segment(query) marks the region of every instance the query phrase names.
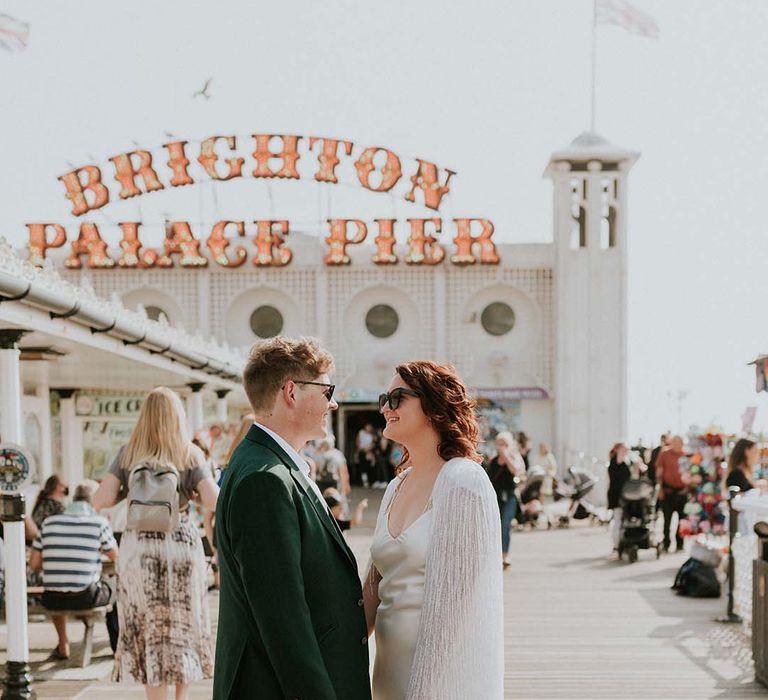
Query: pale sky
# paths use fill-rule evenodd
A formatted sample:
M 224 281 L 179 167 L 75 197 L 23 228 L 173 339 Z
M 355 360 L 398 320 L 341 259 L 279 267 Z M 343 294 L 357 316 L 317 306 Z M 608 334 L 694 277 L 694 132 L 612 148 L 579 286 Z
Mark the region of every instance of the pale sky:
M 588 127 L 592 0 L 535 0 L 423 2 L 219 2 L 41 3 L 1 0 L 0 11 L 31 23 L 30 46 L 17 55 L 0 50 L 0 153 L 0 233 L 19 245 L 26 243 L 26 221 L 57 221 L 76 231 L 58 176 L 75 166 L 99 162 L 140 145 L 150 148 L 170 140 L 164 131 L 193 142 L 217 134 L 277 133 L 341 137 L 361 145 L 384 146 L 405 157 L 421 157 L 456 171 L 447 215 L 487 216 L 496 223 L 496 240 L 524 242 L 552 240 L 551 183 L 541 177 L 550 155 Z M 744 407 L 758 405 L 756 426 L 768 426 L 768 397 L 754 393 L 754 369 L 746 364 L 768 348 L 768 332 L 760 328 L 760 302 L 768 296 L 768 248 L 763 211 L 768 196 L 768 4 L 762 0 L 632 0 L 661 26 L 659 40 L 644 38 L 608 25 L 597 29 L 597 132 L 613 143 L 642 153 L 629 179 L 629 436 L 651 438 L 665 428 L 677 429 L 677 407 L 669 393 L 688 391 L 682 407 L 682 424 L 717 424 L 737 432 Z M 320 189 L 310 184 L 263 183 L 250 178 L 216 189 L 202 187 L 110 205 L 103 213 L 113 221 L 138 214 L 145 221 L 160 221 L 164 208 L 208 222 L 217 214 L 252 219 L 276 215 L 302 222 L 347 215 L 404 217 L 415 212 L 392 198 L 343 187 Z M 190 98 L 211 76 L 210 101 Z

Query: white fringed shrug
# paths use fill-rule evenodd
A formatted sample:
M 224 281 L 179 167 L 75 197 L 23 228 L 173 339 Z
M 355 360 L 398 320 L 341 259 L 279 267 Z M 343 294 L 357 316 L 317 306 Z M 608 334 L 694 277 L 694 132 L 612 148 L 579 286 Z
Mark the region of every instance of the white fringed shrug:
M 433 526 L 426 562 L 424 600 L 420 620 L 417 645 L 410 676 L 407 700 L 502 700 L 504 666 L 502 577 L 499 512 L 495 494 L 483 467 L 466 458 L 454 458 L 445 463 L 436 480 L 432 496 Z M 395 490 L 394 481 L 386 492 L 381 511 L 386 513 Z

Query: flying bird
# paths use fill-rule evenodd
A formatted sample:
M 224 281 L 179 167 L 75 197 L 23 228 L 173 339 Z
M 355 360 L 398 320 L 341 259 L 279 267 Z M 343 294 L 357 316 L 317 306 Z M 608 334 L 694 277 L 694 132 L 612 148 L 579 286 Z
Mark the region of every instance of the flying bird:
M 202 88 L 194 93 L 192 96 L 193 99 L 198 96 L 203 96 L 206 100 L 210 100 L 210 95 L 208 92 L 209 87 L 213 79 L 212 77 L 206 80 Z

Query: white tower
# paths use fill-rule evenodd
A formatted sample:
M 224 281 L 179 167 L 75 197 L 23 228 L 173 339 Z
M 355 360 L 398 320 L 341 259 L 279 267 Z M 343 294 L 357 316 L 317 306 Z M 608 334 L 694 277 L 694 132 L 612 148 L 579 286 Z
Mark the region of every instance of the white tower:
M 627 177 L 639 154 L 613 146 L 594 133 L 583 133 L 565 149 L 552 155 L 544 175 L 552 178 L 554 187 L 554 244 L 556 248 L 556 307 L 555 450 L 563 466 L 580 463 L 580 456 L 605 460 L 613 443 L 627 438 Z

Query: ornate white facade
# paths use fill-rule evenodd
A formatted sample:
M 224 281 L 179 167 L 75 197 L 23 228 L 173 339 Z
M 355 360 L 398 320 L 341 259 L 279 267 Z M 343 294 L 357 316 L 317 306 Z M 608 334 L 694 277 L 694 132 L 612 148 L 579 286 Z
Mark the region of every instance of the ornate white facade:
M 337 394 L 341 409 L 334 426 L 341 443 L 348 445 L 352 414 L 371 409 L 379 392 L 387 386 L 397 362 L 426 358 L 453 363 L 478 396 L 512 408 L 509 428 L 525 430 L 533 439 L 552 443 L 560 460 L 575 461 L 577 454 L 604 456 L 613 442 L 626 438 L 626 176 L 637 155 L 611 146 L 594 135 L 584 134 L 552 157 L 545 173 L 554 184 L 554 232 L 552 244 L 498 244 L 500 264 L 459 267 L 446 262 L 435 266 L 374 265 L 372 246 L 349 246 L 350 266 L 325 266 L 323 235 L 291 234 L 287 240 L 295 256 L 287 267 L 263 269 L 247 264 L 233 270 L 212 265 L 201 269 L 70 271 L 64 276 L 76 283 L 87 277 L 99 296 L 120 295 L 127 306 L 156 307 L 167 315 L 171 323 L 227 343 L 232 349 L 247 348 L 260 338 L 252 329 L 251 314 L 267 306 L 278 312 L 285 336 L 313 335 L 321 338 L 336 358 Z M 374 336 L 366 321 L 367 314 L 378 305 L 390 306 L 397 315 L 396 330 L 386 337 Z M 512 328 L 489 330 L 483 314 L 491 304 L 505 304 L 514 314 Z

